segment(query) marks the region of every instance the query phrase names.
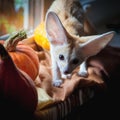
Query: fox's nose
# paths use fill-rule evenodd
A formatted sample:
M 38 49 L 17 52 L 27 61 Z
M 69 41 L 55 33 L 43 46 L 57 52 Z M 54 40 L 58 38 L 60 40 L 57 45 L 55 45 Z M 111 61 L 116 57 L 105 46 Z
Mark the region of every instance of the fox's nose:
M 65 69 L 64 74 L 69 74 L 69 72 L 70 71 L 66 70 Z

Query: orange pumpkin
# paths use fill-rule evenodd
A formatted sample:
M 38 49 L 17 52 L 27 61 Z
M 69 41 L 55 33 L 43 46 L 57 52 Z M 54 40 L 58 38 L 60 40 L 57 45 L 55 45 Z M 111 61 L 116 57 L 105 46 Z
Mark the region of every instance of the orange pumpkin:
M 26 44 L 20 43 L 18 45 L 19 40 L 15 39 L 13 40 L 6 40 L 4 44 L 4 45 L 6 49 L 9 53 L 16 66 L 25 72 L 34 80 L 35 80 L 38 75 L 39 71 L 39 60 L 37 55 L 35 51 L 36 50 L 34 50 L 28 45 L 24 45 Z

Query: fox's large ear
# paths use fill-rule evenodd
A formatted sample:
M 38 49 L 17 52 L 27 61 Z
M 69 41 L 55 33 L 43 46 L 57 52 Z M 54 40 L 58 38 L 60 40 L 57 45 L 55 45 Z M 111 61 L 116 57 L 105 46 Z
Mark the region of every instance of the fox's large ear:
M 45 27 L 46 25 L 46 31 L 47 37 L 51 43 L 52 44 L 59 44 L 57 45 L 64 44 L 66 41 L 67 43 L 66 31 L 63 26 L 60 20 L 56 14 L 56 13 L 53 12 L 51 11 L 47 13 L 46 16 L 46 22 Z
M 87 42 L 86 42 L 81 45 L 81 51 L 85 58 L 86 57 L 87 57 L 95 55 L 99 52 L 111 41 L 113 36 L 114 36 L 115 32 L 113 31 L 109 32 L 99 35 L 95 36 L 94 35 L 92 39 L 92 37 L 88 37 L 91 39 L 87 40 Z

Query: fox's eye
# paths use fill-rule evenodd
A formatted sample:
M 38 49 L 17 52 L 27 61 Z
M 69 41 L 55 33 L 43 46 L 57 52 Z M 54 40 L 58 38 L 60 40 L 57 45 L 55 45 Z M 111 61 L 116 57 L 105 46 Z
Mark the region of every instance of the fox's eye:
M 76 58 L 72 60 L 72 64 L 78 64 L 79 62 L 80 61 Z
M 59 59 L 62 60 L 64 60 L 64 56 L 63 55 L 59 55 Z

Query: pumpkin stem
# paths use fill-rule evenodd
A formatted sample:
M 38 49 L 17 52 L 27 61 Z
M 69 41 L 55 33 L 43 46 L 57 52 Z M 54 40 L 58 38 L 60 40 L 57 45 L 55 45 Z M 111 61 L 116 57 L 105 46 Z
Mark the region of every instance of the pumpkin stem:
M 6 57 L 10 57 L 9 56 L 8 52 L 7 52 L 2 44 L 0 44 L 0 56 L 2 59 L 2 60 L 6 58 Z
M 23 40 L 23 39 L 27 38 L 27 35 L 25 31 L 24 30 L 20 30 L 22 31 L 19 31 L 10 36 L 6 41 L 5 40 L 4 47 L 5 47 L 7 51 L 12 52 L 10 51 L 15 51 L 17 45 L 19 41 Z

